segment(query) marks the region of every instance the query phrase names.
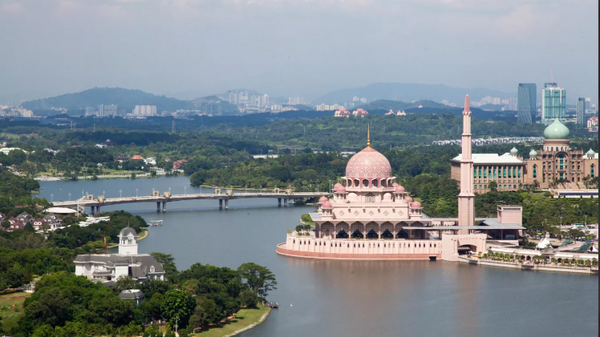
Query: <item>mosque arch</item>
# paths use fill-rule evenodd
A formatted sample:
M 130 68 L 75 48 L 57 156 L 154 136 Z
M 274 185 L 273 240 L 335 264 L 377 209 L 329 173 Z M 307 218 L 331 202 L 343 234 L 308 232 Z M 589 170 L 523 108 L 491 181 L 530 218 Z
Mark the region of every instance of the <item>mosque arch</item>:
M 362 184 L 363 182 L 363 187 L 370 187 L 369 184 L 369 180 L 365 179 L 363 179 Z
M 387 229 L 383 231 L 381 235 L 381 238 L 388 239 L 393 239 L 394 237 L 393 233 L 388 229 Z
M 360 181 L 358 179 L 354 179 L 354 187 L 360 187 Z
M 326 222 L 321 225 L 321 237 L 328 236 L 332 235 L 334 232 L 334 226 L 333 224 L 329 222 Z
M 368 231 L 366 235 L 367 237 L 367 239 L 378 239 L 379 237 L 378 233 L 372 229 Z
M 383 187 L 387 187 L 387 179 L 382 179 L 381 182 L 381 186 Z
M 401 232 L 399 231 L 403 230 L 403 227 L 408 227 L 408 224 L 406 222 L 402 221 L 402 222 L 396 224 L 395 229 L 396 232 Z
M 408 239 L 409 237 L 408 233 L 404 230 L 400 230 L 397 234 L 396 237 L 400 239 Z
M 383 196 L 383 201 L 392 201 L 392 195 L 389 193 L 385 193 Z
M 379 230 L 379 224 L 378 224 L 374 222 L 370 222 L 365 226 L 365 230 L 366 232 L 370 232 L 372 231 L 378 234 Z
M 335 230 L 338 234 L 339 233 L 342 231 L 343 231 L 346 233 L 350 233 L 350 226 L 345 222 L 340 222 L 335 226 Z
M 384 222 L 384 223 L 380 225 L 380 231 L 385 232 L 383 231 L 387 231 L 386 230 L 390 232 L 390 233 L 394 231 L 394 227 L 392 223 L 390 222 Z
M 353 232 L 352 231 L 351 238 L 360 238 L 360 239 L 364 238 L 363 233 L 361 231 L 357 230 Z
M 360 222 L 354 222 L 350 227 L 350 232 L 354 233 L 355 231 L 364 232 L 364 224 Z
M 373 179 L 371 183 L 372 185 L 372 187 L 378 187 L 378 179 Z
M 344 239 L 349 238 L 349 236 L 348 232 L 343 229 L 342 229 L 338 231 L 336 235 L 336 239 Z
M 412 223 L 411 222 L 410 227 L 423 227 L 423 224 L 421 222 L 417 221 L 416 221 Z

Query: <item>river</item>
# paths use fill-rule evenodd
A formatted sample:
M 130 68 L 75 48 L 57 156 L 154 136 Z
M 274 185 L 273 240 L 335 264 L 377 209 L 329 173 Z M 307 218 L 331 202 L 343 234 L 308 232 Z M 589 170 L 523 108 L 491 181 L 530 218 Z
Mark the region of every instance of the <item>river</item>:
M 179 269 L 184 269 L 197 262 L 235 268 L 247 261 L 266 266 L 274 272 L 278 281 L 278 289 L 269 294 L 269 300 L 278 301 L 280 305 L 265 322 L 241 336 L 453 336 L 598 336 L 598 276 L 520 271 L 472 266 L 440 261 L 389 261 L 383 262 L 310 260 L 281 257 L 275 253 L 276 244 L 285 241 L 286 229 L 294 229 L 300 216 L 313 208 L 305 206 L 278 208 L 276 200 L 267 199 L 230 200 L 230 209 L 219 211 L 217 201 L 202 200 L 169 203 L 167 213 L 156 213 L 156 203 L 122 205 L 102 207 L 102 211 L 124 208 L 147 219 L 164 219 L 164 226 L 150 228 L 150 237 L 139 242 L 140 253 L 162 252 L 174 255 Z M 201 189 L 190 187 L 188 177 L 166 177 L 154 179 L 59 182 L 41 182 L 40 196 L 57 201 L 80 197 L 82 192 L 109 197 L 128 196 L 149 195 L 153 188 L 163 192 L 170 187 L 173 193 L 196 193 Z

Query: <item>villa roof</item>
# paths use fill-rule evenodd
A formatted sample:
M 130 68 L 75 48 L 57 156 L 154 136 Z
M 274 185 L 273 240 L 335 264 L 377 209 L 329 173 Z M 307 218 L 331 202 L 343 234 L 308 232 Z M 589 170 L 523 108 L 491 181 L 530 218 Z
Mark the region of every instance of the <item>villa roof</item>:
M 472 159 L 474 164 L 524 164 L 523 160 L 508 153 L 503 154 L 503 155 L 482 153 L 472 153 Z M 451 160 L 459 163 L 462 159 L 462 154 L 460 154 Z
M 148 254 L 125 255 L 111 254 L 81 254 L 74 259 L 74 263 L 77 264 L 93 263 L 104 264 L 111 267 L 117 264 L 129 264 L 131 271 L 131 276 L 136 279 L 145 278 L 150 273 L 150 268 L 154 266 L 154 270 L 153 274 L 159 274 L 164 273 L 164 268 L 154 257 Z

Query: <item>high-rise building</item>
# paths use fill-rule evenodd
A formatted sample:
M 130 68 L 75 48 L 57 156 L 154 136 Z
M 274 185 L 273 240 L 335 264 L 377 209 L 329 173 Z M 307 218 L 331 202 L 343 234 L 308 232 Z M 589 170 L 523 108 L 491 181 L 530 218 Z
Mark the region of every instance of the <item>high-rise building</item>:
M 576 106 L 576 123 L 581 125 L 585 124 L 585 109 L 586 103 L 585 98 L 578 98 L 578 100 Z
M 100 117 L 112 117 L 117 116 L 118 112 L 118 106 L 113 104 L 109 105 L 100 104 L 98 107 L 98 111 L 97 115 Z
M 519 83 L 518 88 L 518 100 L 517 104 L 518 118 L 518 124 L 529 124 L 535 122 L 536 104 L 536 83 Z
M 157 114 L 157 110 L 156 106 L 152 105 L 136 105 L 133 111 L 133 115 L 136 116 L 156 116 Z
M 546 124 L 550 124 L 556 119 L 564 119 L 566 110 L 566 91 L 564 88 L 558 87 L 556 83 L 553 82 L 549 83 L 545 83 L 544 88 L 542 91 L 542 123 Z

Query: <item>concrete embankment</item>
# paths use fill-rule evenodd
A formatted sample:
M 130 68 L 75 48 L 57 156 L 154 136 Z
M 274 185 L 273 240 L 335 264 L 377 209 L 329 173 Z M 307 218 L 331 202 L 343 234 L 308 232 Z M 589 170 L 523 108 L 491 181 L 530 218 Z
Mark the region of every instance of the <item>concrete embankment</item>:
M 499 261 L 484 259 L 478 259 L 459 257 L 459 262 L 474 265 L 478 265 L 492 267 L 513 269 L 548 272 L 570 273 L 592 275 L 598 275 L 598 269 L 589 267 L 563 266 L 556 266 L 556 265 L 520 263 L 503 261 Z

